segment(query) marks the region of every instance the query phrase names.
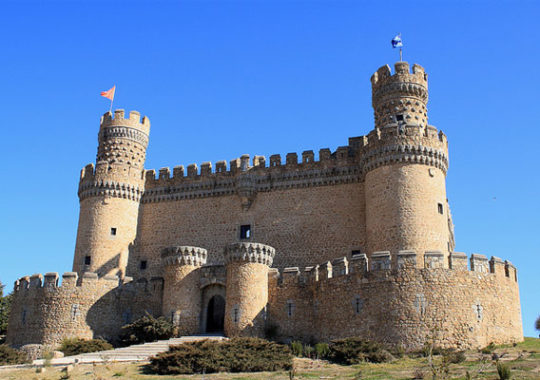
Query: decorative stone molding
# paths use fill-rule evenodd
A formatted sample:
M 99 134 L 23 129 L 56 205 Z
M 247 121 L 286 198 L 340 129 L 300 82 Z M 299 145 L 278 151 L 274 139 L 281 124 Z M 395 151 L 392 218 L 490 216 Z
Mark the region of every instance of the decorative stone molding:
M 382 146 L 369 152 L 362 158 L 363 167 L 364 173 L 381 166 L 399 162 L 412 163 L 417 163 L 436 167 L 446 173 L 448 169 L 448 157 L 444 151 L 427 146 L 407 144 L 401 145 L 396 144 Z
M 111 197 L 127 199 L 138 202 L 141 198 L 143 191 L 138 186 L 114 181 L 86 182 L 84 181 L 80 183 L 78 193 L 80 201 L 93 196 L 109 196 Z
M 228 265 L 232 262 L 237 262 L 239 261 L 253 263 L 259 263 L 271 266 L 275 255 L 275 249 L 270 246 L 258 243 L 246 242 L 239 242 L 228 245 L 224 250 L 225 263 Z
M 235 189 L 237 194 L 240 198 L 243 210 L 248 211 L 255 198 L 257 193 L 256 185 L 256 181 L 254 177 L 248 174 L 243 174 L 237 178 L 235 185 Z
M 163 250 L 161 257 L 162 257 L 162 263 L 169 266 L 172 265 L 181 265 L 202 266 L 206 264 L 207 258 L 207 250 L 199 247 L 187 246 L 172 246 L 174 247 L 169 247 Z
M 138 129 L 130 127 L 122 126 L 111 126 L 109 127 L 104 127 L 100 130 L 99 135 L 100 141 L 105 141 L 111 139 L 128 139 L 138 143 L 142 145 L 146 148 L 148 144 L 149 136 L 145 133 Z

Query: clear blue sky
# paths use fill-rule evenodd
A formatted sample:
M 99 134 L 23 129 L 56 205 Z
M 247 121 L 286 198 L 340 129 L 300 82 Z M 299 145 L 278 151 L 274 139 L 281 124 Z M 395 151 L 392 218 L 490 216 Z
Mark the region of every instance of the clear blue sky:
M 533 323 L 540 310 L 539 280 L 540 214 L 539 192 L 540 136 L 540 49 L 538 45 L 540 2 L 295 1 L 71 2 L 3 2 L 0 6 L 1 89 L 0 100 L 3 140 L 1 152 L 0 223 L 0 280 L 10 287 L 16 278 L 26 274 L 71 271 L 78 216 L 77 186 L 80 168 L 95 159 L 100 115 L 108 110 L 108 102 L 98 93 L 117 84 L 115 107 L 138 110 L 153 122 L 146 168 L 232 159 L 244 153 L 268 155 L 346 145 L 348 137 L 366 134 L 373 128 L 369 77 L 380 66 L 397 61 L 398 54 L 390 45 L 391 38 L 400 31 L 404 41 L 404 60 L 425 66 L 430 82 L 429 121 L 447 134 L 450 144 L 450 169 L 447 180 L 448 197 L 453 211 L 458 251 L 498 256 L 511 261 L 518 267 L 525 335 L 536 336 Z

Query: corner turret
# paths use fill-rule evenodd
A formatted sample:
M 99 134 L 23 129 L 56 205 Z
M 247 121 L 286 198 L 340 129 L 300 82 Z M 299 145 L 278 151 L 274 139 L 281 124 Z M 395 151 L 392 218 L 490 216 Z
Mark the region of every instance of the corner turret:
M 107 112 L 101 117 L 98 138 L 98 148 L 95 169 L 93 164 L 86 165 L 81 174 L 79 187 L 80 213 L 73 268 L 80 276 L 85 272 L 96 272 L 100 277 L 108 275 L 124 276 L 130 247 L 136 234 L 139 205 L 140 199 L 144 191 L 144 165 L 149 136 L 150 122 L 146 116 L 141 119 L 139 112 L 132 110 L 127 118 L 124 111 L 119 109 L 113 113 Z
M 422 67 L 416 64 L 412 68 L 412 73 L 407 62 L 396 62 L 394 75 L 388 65 L 382 67 L 371 77 L 372 89 L 372 103 L 374 111 L 375 127 L 368 135 L 367 142 L 362 148 L 363 157 L 362 161 L 365 179 L 367 249 L 369 254 L 380 251 L 390 250 L 392 262 L 396 262 L 399 251 L 411 250 L 423 253 L 434 249 L 442 252 L 446 258 L 453 249 L 454 241 L 450 212 L 446 197 L 446 185 L 445 181 L 448 164 L 448 150 L 446 137 L 434 127 L 427 124 L 428 117 L 427 112 L 428 90 L 427 75 Z M 417 266 L 421 267 L 425 264 L 418 261 Z

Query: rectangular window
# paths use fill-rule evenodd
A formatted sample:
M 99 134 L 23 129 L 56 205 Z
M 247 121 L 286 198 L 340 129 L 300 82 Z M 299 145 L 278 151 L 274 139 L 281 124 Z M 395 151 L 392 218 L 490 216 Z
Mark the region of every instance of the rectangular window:
M 251 236 L 251 226 L 249 225 L 242 225 L 240 228 L 240 239 L 249 239 Z
M 402 115 L 396 115 L 396 121 L 404 121 L 404 116 Z
M 352 256 L 356 255 L 361 254 L 361 250 L 357 249 L 358 250 L 352 250 L 351 252 L 351 256 Z
M 117 232 L 117 228 L 113 227 L 111 229 L 111 236 L 116 236 Z
M 91 263 L 91 256 L 85 256 L 84 263 L 86 265 L 90 265 Z
M 141 260 L 140 263 L 140 269 L 143 270 L 147 269 L 147 260 Z
M 438 210 L 439 214 L 443 214 L 443 205 L 442 203 L 438 203 Z

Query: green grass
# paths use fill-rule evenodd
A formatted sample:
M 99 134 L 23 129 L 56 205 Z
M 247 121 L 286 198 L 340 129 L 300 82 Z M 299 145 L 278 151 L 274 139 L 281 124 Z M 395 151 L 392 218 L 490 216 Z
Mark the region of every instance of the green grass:
M 417 370 L 422 370 L 426 379 L 431 379 L 431 374 L 427 358 L 422 357 L 416 358 L 405 357 L 388 363 L 364 363 L 348 366 L 333 364 L 325 361 L 305 359 L 295 359 L 296 374 L 295 379 L 317 379 L 321 378 L 336 379 L 390 380 L 402 380 L 411 379 Z M 144 364 L 130 363 L 132 364 L 108 363 L 93 367 L 89 365 L 80 365 L 76 366 L 71 379 L 77 379 L 90 380 L 99 378 L 104 379 L 122 378 L 137 380 L 167 380 L 171 379 L 200 380 L 245 380 L 250 379 L 289 380 L 288 371 L 253 373 L 238 373 L 232 374 L 218 373 L 210 375 L 190 375 L 166 376 L 152 375 L 144 373 Z M 500 360 L 511 368 L 513 379 L 526 379 L 531 380 L 540 378 L 540 339 L 527 337 L 525 341 L 514 346 L 510 345 L 497 346 L 494 351 L 498 354 L 508 353 Z M 462 363 L 449 365 L 451 380 L 465 379 L 465 373 L 468 369 L 476 380 L 492 380 L 498 378 L 495 364 L 491 359 L 491 355 L 484 355 L 485 361 L 482 365 L 482 355 L 476 350 L 467 352 L 468 360 Z M 25 379 L 58 380 L 61 375 L 61 368 L 50 367 L 44 374 L 36 374 L 34 369 L 6 370 L 0 370 L 0 378 L 18 380 Z M 112 377 L 116 373 L 123 373 L 122 377 Z M 436 356 L 434 360 L 437 364 L 441 358 Z

